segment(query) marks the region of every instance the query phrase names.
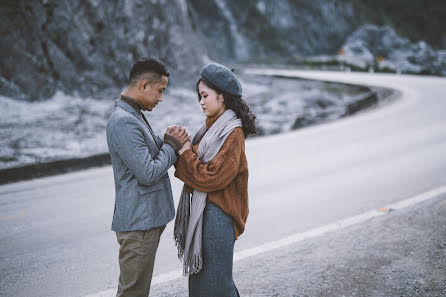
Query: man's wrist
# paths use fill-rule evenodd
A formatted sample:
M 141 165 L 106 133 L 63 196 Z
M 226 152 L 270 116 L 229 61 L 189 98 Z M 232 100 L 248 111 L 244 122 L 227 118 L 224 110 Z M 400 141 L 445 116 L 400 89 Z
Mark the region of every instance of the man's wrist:
M 182 147 L 181 143 L 174 137 L 172 135 L 165 133 L 164 136 L 164 143 L 171 145 L 176 152 L 178 152 Z

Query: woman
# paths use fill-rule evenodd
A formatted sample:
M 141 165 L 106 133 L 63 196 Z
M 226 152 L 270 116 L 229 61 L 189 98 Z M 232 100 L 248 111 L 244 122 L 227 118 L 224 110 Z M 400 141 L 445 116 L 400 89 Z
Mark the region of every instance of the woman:
M 256 133 L 255 116 L 242 98 L 242 90 L 240 82 L 233 72 L 224 66 L 213 63 L 207 65 L 201 70 L 197 88 L 199 102 L 206 116 L 206 123 L 197 131 L 191 143 L 187 142 L 179 152 L 175 175 L 185 183 L 178 208 L 174 234 L 180 257 L 183 261 L 184 274 L 189 276 L 189 297 L 223 296 L 227 297 L 240 296 L 232 278 L 232 271 L 234 244 L 239 235 L 243 233 L 248 214 L 248 169 L 245 151 L 245 138 L 250 134 Z

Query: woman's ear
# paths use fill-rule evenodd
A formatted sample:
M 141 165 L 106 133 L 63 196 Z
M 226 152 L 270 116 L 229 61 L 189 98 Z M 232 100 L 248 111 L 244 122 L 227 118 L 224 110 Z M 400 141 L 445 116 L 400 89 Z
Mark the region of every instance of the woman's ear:
M 222 97 L 220 97 L 221 101 L 221 102 L 225 110 L 227 109 L 227 107 L 225 103 L 223 94 L 218 95 Z

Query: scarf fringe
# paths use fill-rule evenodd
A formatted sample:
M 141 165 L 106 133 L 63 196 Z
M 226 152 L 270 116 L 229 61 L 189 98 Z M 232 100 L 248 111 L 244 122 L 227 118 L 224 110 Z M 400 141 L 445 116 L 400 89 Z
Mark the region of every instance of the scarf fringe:
M 189 219 L 190 213 L 189 209 L 190 205 L 190 196 L 187 192 L 184 184 L 182 191 L 178 208 L 177 214 L 175 219 L 174 234 L 174 238 L 175 244 L 178 250 L 178 258 L 182 261 L 184 257 L 184 254 L 186 242 L 187 230 L 189 223 Z
M 183 262 L 183 275 L 185 276 L 189 276 L 193 274 L 197 274 L 202 268 L 202 263 L 203 265 L 202 259 L 202 255 L 200 254 L 195 254 L 192 259 L 189 259 Z
M 184 257 L 185 243 L 186 238 L 185 233 L 177 232 L 175 232 L 174 235 L 175 246 L 177 247 L 178 253 L 178 258 L 182 261 Z

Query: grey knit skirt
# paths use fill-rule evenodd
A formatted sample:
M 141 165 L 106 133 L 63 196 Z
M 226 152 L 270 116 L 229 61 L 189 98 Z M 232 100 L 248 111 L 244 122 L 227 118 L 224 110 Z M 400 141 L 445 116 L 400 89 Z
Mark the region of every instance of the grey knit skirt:
M 234 283 L 232 274 L 234 245 L 235 241 L 233 222 L 232 218 L 224 213 L 219 207 L 212 203 L 207 203 L 203 215 L 202 249 L 203 267 L 199 273 L 189 276 L 189 297 L 236 297 L 240 296 Z

